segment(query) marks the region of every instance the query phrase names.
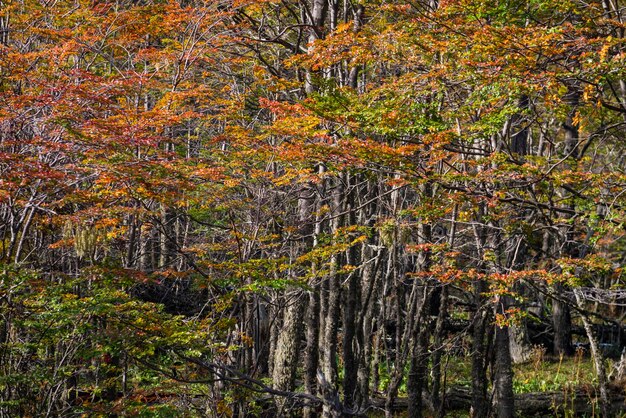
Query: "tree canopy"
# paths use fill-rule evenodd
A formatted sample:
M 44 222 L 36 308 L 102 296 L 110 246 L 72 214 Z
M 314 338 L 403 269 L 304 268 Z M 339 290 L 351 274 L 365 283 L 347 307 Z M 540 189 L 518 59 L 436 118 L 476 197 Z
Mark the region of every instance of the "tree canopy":
M 462 410 L 474 417 L 580 413 L 608 417 L 622 413 L 626 346 L 624 272 L 626 89 L 625 5 L 621 1 L 537 0 L 426 0 L 399 2 L 372 0 L 104 0 L 0 0 L 0 416 L 324 416 L 368 416 L 377 410 L 389 417 L 403 408 L 410 417 L 440 416 Z M 554 386 L 525 389 L 517 364 L 557 363 Z M 525 403 L 524 391 L 546 400 L 537 412 Z M 570 364 L 576 364 L 576 382 L 558 380 Z M 585 356 L 594 369 L 587 380 L 578 380 Z

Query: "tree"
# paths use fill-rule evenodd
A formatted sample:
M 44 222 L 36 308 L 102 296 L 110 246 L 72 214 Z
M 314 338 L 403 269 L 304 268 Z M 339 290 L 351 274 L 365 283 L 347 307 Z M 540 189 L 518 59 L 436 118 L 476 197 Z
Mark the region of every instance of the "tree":
M 3 3 L 0 56 L 0 217 L 2 278 L 0 348 L 2 412 L 9 415 L 58 415 L 108 410 L 132 413 L 158 405 L 173 414 L 191 411 L 219 416 L 280 415 L 339 416 L 364 414 L 378 402 L 390 417 L 406 396 L 408 416 L 443 415 L 450 406 L 446 364 L 465 346 L 471 356 L 471 415 L 512 417 L 520 407 L 514 394 L 513 361 L 527 357 L 530 304 L 542 307 L 536 318 L 552 335 L 549 348 L 564 358 L 572 353 L 572 334 L 580 323 L 593 349 L 604 416 L 612 413 L 597 326 L 621 319 L 620 297 L 624 180 L 621 147 L 626 111 L 622 18 L 619 2 L 421 1 L 392 4 L 375 1 L 149 1 L 88 4 L 60 1 L 48 4 L 28 1 Z M 24 376 L 38 376 L 44 384 L 36 387 Z

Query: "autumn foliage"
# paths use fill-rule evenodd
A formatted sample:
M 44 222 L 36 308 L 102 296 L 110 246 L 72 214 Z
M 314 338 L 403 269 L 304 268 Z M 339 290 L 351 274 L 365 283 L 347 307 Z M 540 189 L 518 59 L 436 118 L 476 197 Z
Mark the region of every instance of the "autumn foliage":
M 623 246 L 626 169 L 622 148 L 626 125 L 626 67 L 624 7 L 619 1 L 425 1 L 409 2 L 296 0 L 230 1 L 77 1 L 1 0 L 0 9 L 0 416 L 60 416 L 114 414 L 125 416 L 364 416 L 378 405 L 390 417 L 405 397 L 409 416 L 442 416 L 453 408 L 446 398 L 449 361 L 467 357 L 469 394 L 463 407 L 477 417 L 512 417 L 517 411 L 512 364 L 527 361 L 533 343 L 562 359 L 574 353 L 575 338 L 588 347 L 595 366 L 597 414 L 612 416 L 605 345 L 623 350 Z M 605 341 L 597 330 L 614 323 L 620 336 Z

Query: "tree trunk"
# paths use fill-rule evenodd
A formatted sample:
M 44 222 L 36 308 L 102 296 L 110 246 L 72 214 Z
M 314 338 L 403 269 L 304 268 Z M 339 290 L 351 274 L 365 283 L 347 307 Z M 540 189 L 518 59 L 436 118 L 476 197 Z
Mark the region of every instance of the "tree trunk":
M 307 343 L 305 355 L 305 389 L 308 394 L 315 395 L 317 391 L 317 373 L 319 362 L 319 325 L 320 305 L 319 284 L 309 292 L 309 300 L 306 321 L 306 337 Z M 304 417 L 312 417 L 316 415 L 313 410 L 309 408 L 305 408 L 304 413 Z
M 526 362 L 531 359 L 532 351 L 532 347 L 530 344 L 528 334 L 527 324 L 522 319 L 522 322 L 516 325 L 512 325 L 508 327 L 509 340 L 509 344 L 511 360 L 513 364 L 518 364 Z
M 273 384 L 276 389 L 286 391 L 293 391 L 295 388 L 295 380 L 297 367 L 300 356 L 300 343 L 302 336 L 302 319 L 304 308 L 304 300 L 303 293 L 299 290 L 295 290 L 290 298 L 286 298 L 288 305 L 285 311 L 283 324 L 279 334 L 274 355 L 272 378 Z M 285 405 L 285 398 L 280 398 L 277 400 L 279 411 L 284 411 Z
M 487 417 L 488 413 L 487 382 L 486 370 L 487 358 L 486 331 L 488 320 L 487 310 L 482 305 L 482 298 L 478 298 L 478 309 L 474 316 L 473 322 L 472 345 L 472 351 L 471 355 L 472 363 L 471 375 L 472 387 L 472 406 L 470 416 L 473 418 L 482 418 Z M 482 280 L 476 285 L 477 293 L 482 293 L 481 289 L 485 289 L 486 285 Z
M 553 299 L 552 306 L 552 320 L 554 331 L 554 353 L 557 355 L 571 355 L 573 351 L 571 335 L 571 318 L 569 305 L 557 299 Z M 564 286 L 557 282 L 554 286 L 554 291 L 556 295 L 561 295 L 565 290 Z
M 424 391 L 427 381 L 427 375 L 428 344 L 430 333 L 428 318 L 430 317 L 432 304 L 432 295 L 436 288 L 432 287 L 430 281 L 427 280 L 420 286 L 423 293 L 423 298 L 414 318 L 413 319 L 414 323 L 411 335 L 412 344 L 409 374 L 407 380 L 407 393 L 409 400 L 408 417 L 413 418 L 421 418 L 424 408 L 422 400 L 422 392 Z M 421 223 L 418 227 L 418 242 L 423 243 L 430 243 L 432 239 L 431 229 L 429 225 Z M 417 265 L 419 271 L 427 272 L 430 266 L 431 258 L 428 253 L 422 253 L 418 256 Z M 422 192 L 424 196 L 431 197 L 432 189 L 428 183 L 422 187 Z M 418 280 L 414 279 L 414 286 L 417 290 Z
M 379 288 L 380 281 L 379 276 L 379 266 L 382 255 L 380 251 L 377 254 L 374 263 L 367 262 L 374 254 L 368 243 L 365 243 L 361 251 L 362 257 L 362 263 L 368 263 L 364 268 L 363 279 L 363 288 L 368 290 L 363 292 L 361 306 L 361 314 L 359 317 L 357 328 L 357 341 L 361 348 L 359 351 L 359 363 L 357 375 L 358 391 L 360 397 L 357 401 L 360 410 L 367 405 L 369 400 L 370 378 L 372 366 L 377 367 L 377 365 L 373 365 L 373 355 L 376 350 L 375 346 L 377 343 L 374 330 L 375 316 L 375 308 L 378 304 Z
M 593 360 L 597 375 L 599 389 L 600 391 L 600 400 L 601 414 L 603 418 L 607 418 L 611 416 L 609 413 L 610 407 L 607 384 L 606 369 L 603 357 L 598 346 L 597 340 L 594 334 L 592 326 L 587 316 L 584 312 L 581 312 L 581 319 L 590 344 L 591 355 Z M 584 298 L 580 289 L 575 289 L 574 293 L 578 307 L 582 310 L 584 307 Z
M 443 285 L 440 295 L 439 311 L 437 317 L 433 338 L 432 361 L 432 380 L 431 397 L 433 402 L 433 406 L 436 416 L 443 416 L 443 402 L 441 390 L 442 382 L 442 373 L 443 335 L 445 319 L 447 315 L 448 293 L 448 285 Z
M 409 403 L 407 416 L 411 418 L 421 418 L 423 415 L 424 405 L 422 399 L 422 395 L 426 387 L 427 379 L 428 339 L 430 334 L 426 323 L 420 321 L 414 348 L 411 357 L 409 373 L 407 379 L 407 392 Z M 421 312 L 426 312 L 426 309 L 422 309 Z
M 357 307 L 360 306 L 359 299 L 360 288 L 359 284 L 361 280 L 356 271 L 349 273 L 347 289 L 343 292 L 344 296 L 343 335 L 343 354 L 344 376 L 343 382 L 344 400 L 344 407 L 350 410 L 354 408 L 356 404 L 356 400 L 361 397 L 357 392 L 358 353 L 354 352 L 360 347 L 356 344 L 356 324 Z M 350 175 L 345 175 L 345 182 L 350 189 L 347 198 L 345 209 L 348 213 L 347 218 L 348 225 L 356 225 L 354 206 L 355 208 L 355 187 L 350 187 L 351 183 Z M 352 266 L 356 265 L 358 254 L 358 247 L 354 246 L 346 250 L 346 265 Z
M 512 418 L 514 414 L 513 376 L 512 367 L 512 363 L 510 351 L 509 332 L 509 327 L 506 325 L 496 325 L 495 330 L 495 365 L 494 363 L 495 374 L 494 385 L 496 409 L 496 416 L 499 418 Z M 502 296 L 498 308 L 500 315 L 505 315 L 508 308 L 507 297 Z
M 313 52 L 313 44 L 315 40 L 323 38 L 324 24 L 328 9 L 328 0 L 313 0 L 313 5 L 310 17 L 310 22 L 311 27 L 309 31 L 309 53 Z M 314 92 L 316 88 L 313 79 L 313 75 L 310 69 L 306 71 L 305 90 L 308 95 Z
M 176 252 L 176 242 L 175 225 L 177 216 L 174 210 L 163 205 L 162 208 L 162 215 L 160 223 L 160 254 L 159 267 L 165 269 L 170 268 Z
M 565 145 L 564 149 L 565 157 L 577 160 L 579 157 L 579 152 L 578 148 L 579 140 L 579 131 L 578 126 L 575 122 L 575 116 L 579 105 L 580 93 L 580 89 L 576 80 L 567 80 L 568 89 L 563 99 L 571 108 L 563 127 L 565 131 Z M 560 355 L 570 355 L 573 353 L 571 337 L 571 318 L 569 306 L 554 298 L 553 305 L 554 347 L 555 354 Z M 576 257 L 578 256 L 574 238 L 574 228 L 570 225 L 566 225 L 561 230 L 561 252 L 570 257 Z M 561 295 L 566 290 L 561 284 L 557 283 L 554 289 L 555 295 Z M 573 211 L 574 204 L 571 202 L 566 206 Z M 570 193 L 563 189 L 563 197 L 565 197 Z
M 340 276 L 338 272 L 341 261 L 341 254 L 332 253 L 330 263 L 330 270 L 327 280 L 328 284 L 327 301 L 327 309 L 323 332 L 324 334 L 324 344 L 322 348 L 321 365 L 320 363 L 322 374 L 321 379 L 324 383 L 324 387 L 323 391 L 325 398 L 323 410 L 323 416 L 328 417 L 335 416 L 336 412 L 334 409 L 337 402 L 335 398 L 338 392 L 337 387 L 338 376 L 337 361 L 337 343 L 340 315 L 341 291 Z M 332 213 L 334 217 L 331 223 L 331 234 L 336 234 L 343 222 L 343 214 L 344 209 L 343 202 L 343 182 L 339 179 L 335 179 L 335 188 L 333 192 L 333 208 Z

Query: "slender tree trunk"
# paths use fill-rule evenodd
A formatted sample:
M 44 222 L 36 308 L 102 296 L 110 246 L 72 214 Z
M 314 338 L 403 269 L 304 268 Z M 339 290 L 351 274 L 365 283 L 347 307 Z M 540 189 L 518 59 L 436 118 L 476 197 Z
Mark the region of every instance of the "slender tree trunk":
M 433 406 L 436 416 L 443 416 L 444 411 L 443 404 L 443 394 L 441 389 L 442 385 L 442 371 L 443 338 L 444 324 L 448 311 L 448 285 L 444 284 L 441 289 L 439 306 L 433 339 L 432 370 L 432 382 L 431 397 L 433 402 Z M 450 229 L 447 241 L 450 249 L 454 248 L 457 227 L 456 223 L 458 214 L 458 205 L 454 205 Z
M 163 206 L 162 211 L 160 241 L 160 256 L 159 267 L 166 269 L 170 268 L 176 251 L 176 238 L 175 229 L 176 215 L 173 209 Z
M 565 156 L 575 160 L 579 158 L 579 130 L 575 120 L 575 116 L 578 108 L 580 96 L 580 89 L 577 81 L 568 80 L 568 90 L 563 99 L 571 108 L 563 127 L 565 131 Z M 569 305 L 563 303 L 559 300 L 554 299 L 552 316 L 554 331 L 554 348 L 555 354 L 562 355 L 570 355 L 573 353 L 571 336 L 571 317 Z M 574 238 L 574 231 L 572 226 L 567 225 L 561 229 L 561 252 L 569 256 L 577 257 Z M 560 284 L 556 284 L 554 290 L 557 295 L 562 294 L 566 289 Z M 573 203 L 568 203 L 568 209 L 574 209 Z M 570 192 L 563 190 L 563 197 L 567 196 Z
M 427 279 L 422 285 L 423 299 L 418 314 L 413 320 L 415 322 L 411 335 L 412 343 L 409 374 L 407 378 L 407 394 L 409 401 L 408 416 L 411 418 L 418 418 L 422 417 L 424 408 L 422 400 L 422 392 L 424 391 L 427 380 L 426 374 L 427 370 L 428 344 L 430 333 L 428 319 L 430 315 L 431 307 L 431 294 L 436 290 Z M 430 243 L 432 239 L 431 229 L 429 225 L 422 223 L 418 226 L 418 243 Z M 417 265 L 418 270 L 424 272 L 429 270 L 431 259 L 429 253 L 421 253 L 418 258 Z M 428 183 L 422 187 L 422 194 L 427 197 L 431 197 L 432 192 L 432 188 Z M 413 286 L 417 286 L 418 281 L 416 279 Z
M 389 383 L 387 389 L 385 405 L 385 418 L 392 418 L 393 405 L 397 396 L 398 389 L 403 377 L 404 357 L 403 343 L 406 341 L 404 337 L 405 319 L 405 313 L 403 310 L 405 289 L 402 285 L 397 266 L 397 246 L 394 239 L 393 247 L 390 250 L 388 279 L 393 280 L 393 287 L 394 299 L 390 310 L 394 313 L 395 328 L 393 336 L 394 345 L 393 366 L 387 371 L 390 375 Z M 406 319 L 410 319 L 411 315 L 409 314 Z
M 393 297 L 390 301 L 390 306 L 385 306 L 385 312 L 390 314 L 393 312 L 394 331 L 393 338 L 394 345 L 393 364 L 388 371 L 390 376 L 385 401 L 385 418 L 391 418 L 394 403 L 397 396 L 399 387 L 403 378 L 404 367 L 407 356 L 408 341 L 411 334 L 411 327 L 415 314 L 417 297 L 414 285 L 408 299 L 408 307 L 404 310 L 405 304 L 407 300 L 406 295 L 408 287 L 403 281 L 406 264 L 401 262 L 398 225 L 396 224 L 398 213 L 401 208 L 401 194 L 399 190 L 393 190 L 391 194 L 391 213 L 394 217 L 392 230 L 386 233 L 387 237 L 381 239 L 389 249 L 388 265 L 385 279 L 386 285 L 392 286 Z M 383 314 L 383 325 L 386 318 Z
M 328 280 L 328 306 L 327 317 L 325 323 L 324 336 L 325 344 L 322 348 L 321 365 L 322 374 L 319 378 L 322 389 L 321 391 L 324 398 L 323 413 L 324 418 L 339 416 L 337 411 L 338 407 L 338 397 L 337 382 L 338 378 L 337 359 L 337 339 L 339 326 L 340 306 L 340 294 L 341 288 L 336 267 L 331 267 L 331 271 Z M 331 258 L 331 263 L 338 263 L 336 255 Z
M 601 414 L 603 418 L 607 418 L 610 417 L 610 404 L 608 392 L 608 383 L 606 373 L 606 369 L 603 357 L 598 346 L 597 340 L 594 334 L 591 322 L 585 313 L 581 311 L 581 319 L 590 344 L 591 355 L 593 360 L 596 371 L 600 393 L 600 400 Z M 584 309 L 584 299 L 581 289 L 575 289 L 574 293 L 577 305 L 581 310 Z
M 437 316 L 433 338 L 432 366 L 432 382 L 431 395 L 434 410 L 439 417 L 443 414 L 443 393 L 441 393 L 442 379 L 442 369 L 443 339 L 444 323 L 447 316 L 448 292 L 448 285 L 443 285 L 440 295 L 439 311 Z
M 509 337 L 509 329 L 508 325 L 495 325 L 495 362 L 494 367 L 495 371 L 494 386 L 496 406 L 496 416 L 499 418 L 513 418 L 514 412 L 513 376 Z M 501 296 L 500 302 L 497 306 L 500 315 L 507 316 L 508 302 L 506 296 Z
M 344 292 L 343 317 L 343 340 L 342 344 L 343 352 L 344 377 L 343 381 L 344 401 L 344 405 L 348 410 L 355 408 L 356 400 L 361 397 L 357 393 L 358 352 L 359 346 L 356 341 L 357 327 L 356 316 L 359 305 L 359 298 L 360 288 L 359 284 L 361 280 L 356 271 L 352 271 L 348 277 L 348 285 Z M 356 187 L 350 184 L 354 182 L 350 175 L 345 175 L 345 182 L 349 188 L 345 209 L 347 213 L 347 219 L 348 225 L 356 225 L 355 210 L 354 212 Z M 358 256 L 358 247 L 354 246 L 346 250 L 346 265 L 355 266 Z
M 489 402 L 487 396 L 487 378 L 486 371 L 489 358 L 488 351 L 489 347 L 488 342 L 489 311 L 485 294 L 489 287 L 484 279 L 475 280 L 474 287 L 474 299 L 475 311 L 472 320 L 472 351 L 471 355 L 472 361 L 471 377 L 472 383 L 472 407 L 470 413 L 471 418 L 483 418 L 488 416 L 489 410 Z M 491 231 L 484 226 L 474 226 L 474 236 L 476 243 L 476 252 L 481 259 L 485 261 L 485 256 L 486 250 L 494 251 L 493 236 L 486 237 Z M 480 205 L 478 214 L 481 222 L 486 217 L 486 209 L 484 205 Z M 487 271 L 488 267 L 483 265 L 483 271 Z M 487 238 L 490 240 L 492 245 L 486 243 Z
M 308 394 L 315 395 L 317 392 L 317 374 L 319 365 L 320 337 L 320 311 L 321 307 L 320 302 L 320 295 L 321 287 L 317 277 L 316 278 L 318 267 L 315 263 L 311 268 L 314 281 L 311 291 L 308 292 L 309 300 L 307 311 L 306 324 L 306 339 L 307 343 L 305 355 L 305 368 L 304 370 L 305 388 Z M 320 206 L 319 201 L 317 203 L 313 236 L 313 247 L 318 246 L 318 238 L 321 232 L 322 227 L 319 214 L 319 208 Z M 303 414 L 306 418 L 313 417 L 317 415 L 313 409 L 308 407 L 304 409 Z M 320 175 L 324 170 L 321 164 L 319 170 Z M 324 195 L 324 190 L 319 194 Z
M 313 6 L 311 12 L 310 21 L 311 27 L 309 33 L 309 52 L 313 52 L 313 44 L 315 40 L 323 38 L 324 24 L 328 9 L 328 0 L 313 0 Z M 316 88 L 313 79 L 313 74 L 309 69 L 306 73 L 305 90 L 308 95 L 314 92 Z
M 17 246 L 15 253 L 14 260 L 14 264 L 19 264 L 20 261 L 25 240 L 28 235 L 28 232 L 36 209 L 33 206 L 28 212 L 22 230 Z
M 276 355 L 280 332 L 281 332 L 281 324 L 284 312 L 283 309 L 279 308 L 276 302 L 280 298 L 274 298 L 275 303 L 270 307 L 271 311 L 270 312 L 273 319 L 270 325 L 269 350 L 268 375 L 273 377 L 274 371 L 274 360 Z
M 354 6 L 355 7 L 353 23 L 353 30 L 355 33 L 359 32 L 362 26 L 363 22 L 365 8 L 363 5 L 359 4 Z M 359 76 L 360 64 L 351 68 L 349 73 L 348 80 L 348 85 L 352 88 L 356 90 L 358 86 L 358 74 Z
M 425 318 L 422 318 L 418 321 L 414 344 L 411 355 L 409 373 L 407 379 L 408 413 L 407 416 L 411 418 L 421 418 L 423 415 L 424 405 L 422 399 L 422 394 L 426 388 L 427 378 L 428 341 L 430 334 Z M 424 303 L 427 303 L 428 299 L 429 289 L 424 288 L 425 296 Z M 428 311 L 428 307 L 424 305 L 420 313 Z
M 305 355 L 305 389 L 307 393 L 314 395 L 317 393 L 317 373 L 319 362 L 319 326 L 320 302 L 319 285 L 316 285 L 308 294 L 309 298 L 307 310 L 306 323 L 306 337 L 307 343 Z M 313 417 L 317 414 L 310 408 L 305 408 L 304 413 L 304 417 Z
M 571 320 L 570 309 L 568 305 L 560 300 L 556 299 L 553 299 L 552 306 L 552 320 L 554 331 L 554 353 L 557 355 L 571 355 L 573 351 L 571 335 Z M 562 294 L 565 290 L 564 286 L 557 282 L 554 286 L 554 292 L 558 295 Z
M 375 315 L 375 308 L 378 304 L 379 286 L 381 280 L 379 280 L 379 267 L 382 254 L 378 252 L 374 262 L 369 262 L 374 253 L 367 243 L 363 246 L 362 253 L 362 263 L 367 263 L 364 269 L 363 278 L 363 288 L 366 289 L 362 296 L 360 323 L 357 326 L 357 340 L 360 347 L 359 354 L 359 363 L 357 377 L 360 399 L 358 399 L 358 405 L 360 409 L 365 408 L 369 400 L 370 380 L 373 358 L 373 354 L 376 350 L 376 341 L 374 329 Z
M 487 417 L 489 408 L 487 394 L 487 386 L 486 365 L 488 360 L 487 351 L 488 348 L 486 343 L 487 335 L 488 316 L 487 311 L 483 305 L 484 301 L 484 297 L 480 296 L 486 290 L 486 286 L 485 282 L 481 280 L 475 286 L 476 300 L 477 310 L 474 315 L 473 321 L 472 344 L 471 360 L 472 366 L 471 371 L 472 393 L 472 407 L 470 415 L 473 418 L 482 418 Z
M 126 268 L 132 268 L 136 263 L 137 239 L 138 234 L 137 233 L 138 228 L 136 220 L 135 215 L 130 215 L 128 218 L 128 242 L 127 242 L 125 262 L 124 264 Z
M 327 309 L 325 322 L 324 335 L 324 345 L 322 349 L 321 363 L 322 377 L 325 387 L 323 391 L 325 398 L 323 413 L 323 417 L 328 417 L 335 416 L 337 403 L 336 397 L 338 392 L 337 387 L 338 376 L 337 361 L 337 343 L 340 315 L 341 291 L 340 276 L 338 272 L 341 261 L 341 255 L 337 253 L 333 253 L 330 262 L 330 271 L 328 277 Z M 343 185 L 340 179 L 335 179 L 335 188 L 333 192 L 333 208 L 332 213 L 334 218 L 331 224 L 331 233 L 336 234 L 343 222 L 343 214 L 344 209 L 343 202 Z

